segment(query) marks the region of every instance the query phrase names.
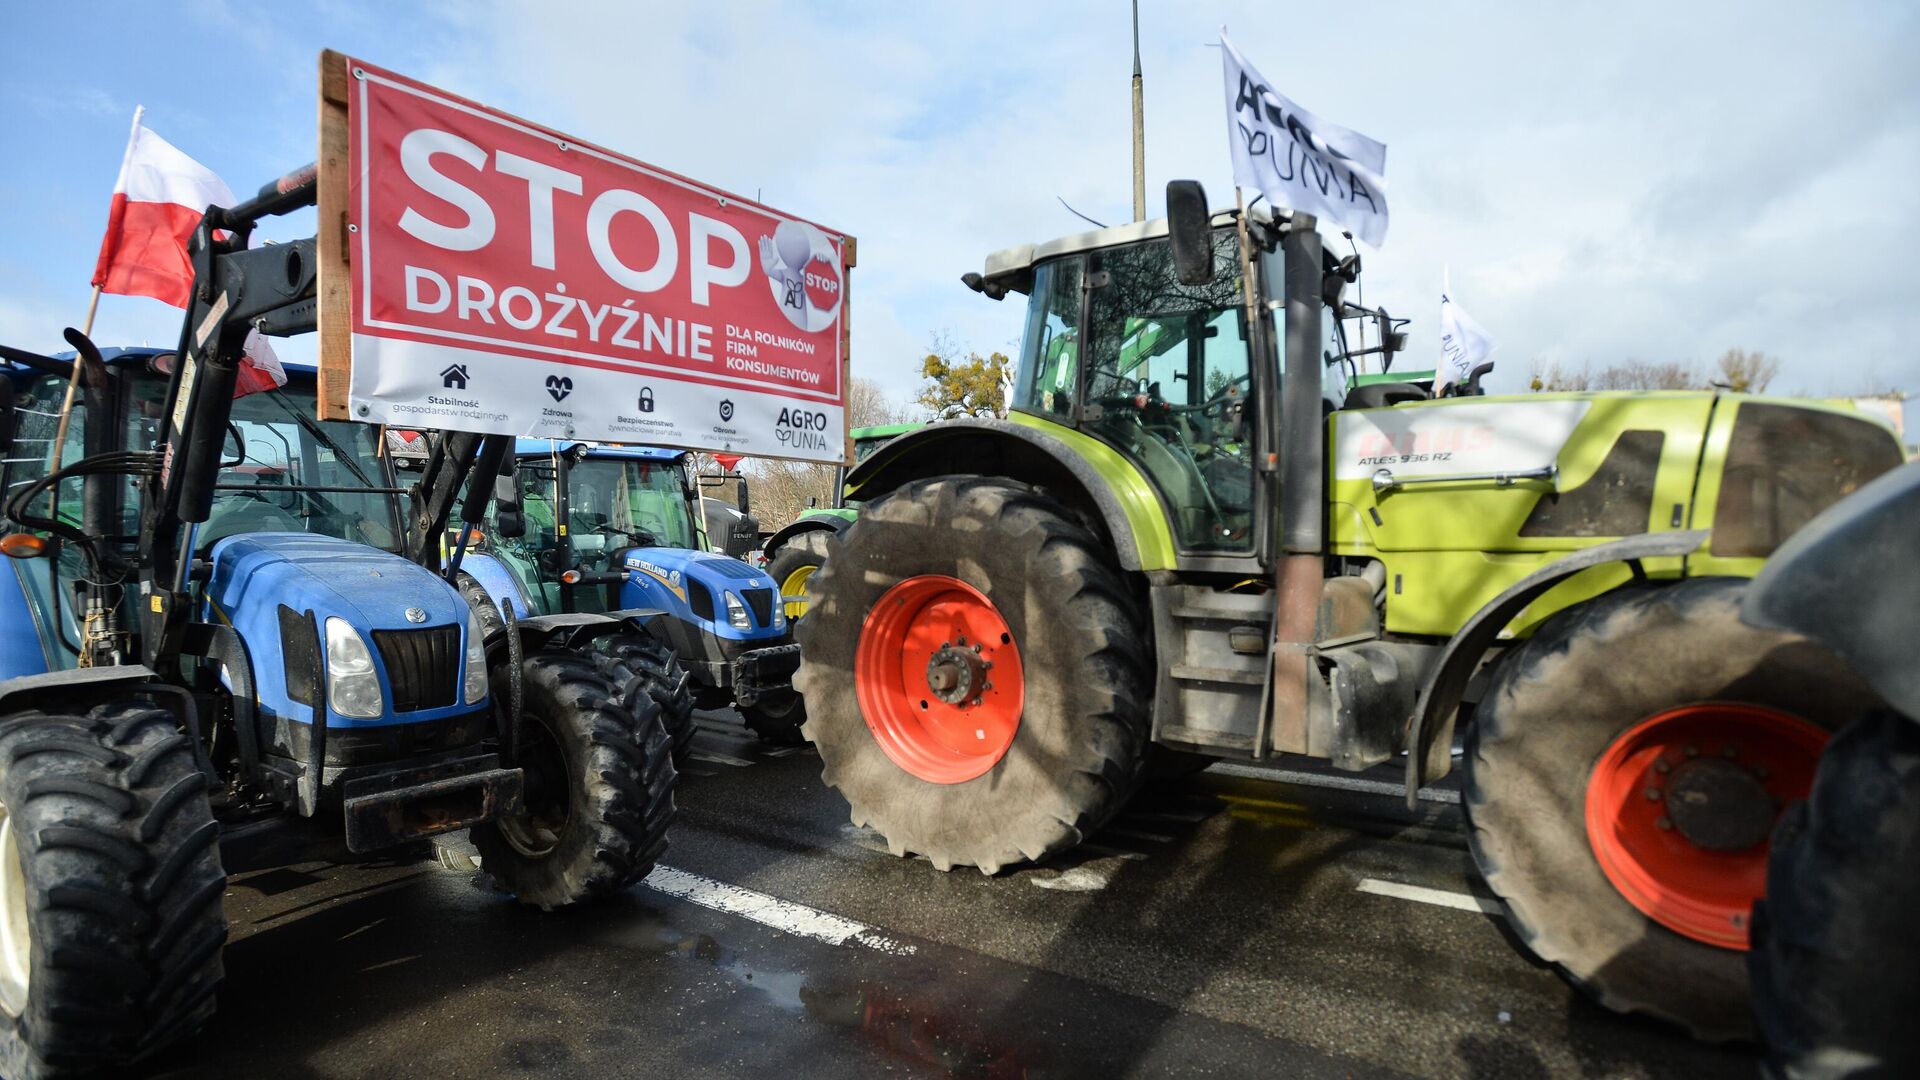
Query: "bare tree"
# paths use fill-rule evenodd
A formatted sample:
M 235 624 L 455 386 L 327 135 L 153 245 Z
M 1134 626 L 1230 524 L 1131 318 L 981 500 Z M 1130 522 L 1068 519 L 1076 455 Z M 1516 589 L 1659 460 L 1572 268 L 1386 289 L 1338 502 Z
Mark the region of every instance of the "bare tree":
M 1653 362 L 1636 359 L 1629 359 L 1595 370 L 1585 363 L 1576 369 L 1554 362 L 1543 367 L 1536 365 L 1530 385 L 1534 391 L 1556 392 L 1590 390 L 1667 390 L 1707 388 L 1707 380 L 1690 364 L 1679 362 Z
M 829 506 L 834 502 L 835 465 L 755 458 L 741 464 L 749 479 L 754 513 L 763 530 L 774 530 L 787 524 L 812 505 Z M 908 406 L 888 395 L 882 386 L 873 381 L 855 376 L 848 385 L 847 404 L 850 427 L 859 428 L 906 422 L 912 418 Z

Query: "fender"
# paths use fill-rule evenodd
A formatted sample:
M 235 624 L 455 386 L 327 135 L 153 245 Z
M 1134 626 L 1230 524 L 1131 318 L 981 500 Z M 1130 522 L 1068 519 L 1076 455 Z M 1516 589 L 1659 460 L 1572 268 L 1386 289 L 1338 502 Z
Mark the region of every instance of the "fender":
M 159 684 L 159 689 L 170 692 L 154 670 L 144 665 L 125 665 L 58 670 L 0 681 L 0 714 L 35 707 L 61 712 L 83 711 L 92 705 L 126 696 L 137 688 L 147 688 L 148 684 Z
M 847 476 L 847 497 L 868 501 L 910 482 L 945 475 L 1001 476 L 1043 487 L 1062 502 L 1100 522 L 1111 541 L 1121 568 L 1131 571 L 1173 569 L 1174 555 L 1167 514 L 1145 478 L 1116 452 L 1090 438 L 1062 428 L 1059 435 L 1028 422 L 963 418 L 944 421 L 893 438 Z
M 558 613 L 517 618 L 511 622 L 516 638 L 527 652 L 539 651 L 550 646 L 571 649 L 626 628 L 657 638 L 649 623 L 666 613 L 654 609 L 636 608 L 604 613 Z
M 1588 548 L 1548 564 L 1519 581 L 1481 608 L 1450 640 L 1418 700 L 1407 731 L 1406 798 L 1410 809 L 1417 809 L 1417 792 L 1429 778 L 1443 777 L 1451 766 L 1450 749 L 1458 708 L 1471 677 L 1502 629 L 1534 600 L 1558 584 L 1587 569 L 1614 563 L 1628 563 L 1637 578 L 1644 576 L 1640 560 L 1657 557 L 1683 557 L 1697 550 L 1709 535 L 1708 529 L 1643 534 Z
M 795 536 L 809 532 L 828 532 L 836 536 L 845 532 L 853 523 L 853 519 L 829 512 L 825 513 L 815 511 L 800 518 L 774 533 L 762 546 L 761 550 L 771 559 L 774 552 Z

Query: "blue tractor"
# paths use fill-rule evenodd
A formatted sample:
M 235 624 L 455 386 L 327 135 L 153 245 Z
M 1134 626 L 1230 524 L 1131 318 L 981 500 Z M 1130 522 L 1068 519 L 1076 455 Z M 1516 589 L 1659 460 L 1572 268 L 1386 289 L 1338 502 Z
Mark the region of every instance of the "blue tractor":
M 790 683 L 800 657 L 773 581 L 766 573 L 734 557 L 713 553 L 704 530 L 699 487 L 683 451 L 521 439 L 516 446 L 514 494 L 503 501 L 481 550 L 465 557 L 462 566 L 503 610 L 515 606 L 517 614 L 599 613 L 621 618 L 631 629 L 597 639 L 597 650 L 619 661 L 648 670 L 675 656 L 690 677 L 690 694 L 664 693 L 660 702 L 681 756 L 691 747 L 691 709 L 736 706 L 750 729 L 774 745 L 799 745 L 805 708 Z M 652 686 L 666 691 L 664 679 L 654 678 Z
M 490 877 L 524 902 L 547 908 L 624 889 L 646 874 L 665 847 L 675 773 L 658 709 L 631 677 L 594 657 L 588 641 L 623 628 L 612 618 L 530 619 L 487 633 L 491 610 L 470 606 L 432 553 L 409 544 L 401 505 L 415 521 L 479 520 L 512 440 L 460 434 L 411 490 L 397 487 L 371 427 L 316 419 L 313 370 L 291 367 L 288 387 L 234 397 L 246 336 L 314 329 L 315 241 L 247 248 L 257 220 L 313 203 L 316 182 L 309 167 L 234 208 L 211 207 L 190 242 L 196 284 L 178 350 L 102 350 L 69 329 L 70 360 L 0 347 L 0 433 L 6 565 L 0 572 L 0 1075 L 19 1080 L 122 1068 L 195 1032 L 213 1011 L 227 929 L 222 903 L 227 873 L 298 861 L 428 852 L 431 836 L 470 827 Z M 68 426 L 60 418 L 69 385 L 80 389 Z

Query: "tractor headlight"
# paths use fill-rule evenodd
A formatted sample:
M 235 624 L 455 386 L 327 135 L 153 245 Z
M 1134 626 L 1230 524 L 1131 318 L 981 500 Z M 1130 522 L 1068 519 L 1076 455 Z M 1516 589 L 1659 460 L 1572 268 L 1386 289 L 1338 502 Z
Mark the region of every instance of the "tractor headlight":
M 362 635 L 341 617 L 328 617 L 325 628 L 326 650 L 327 696 L 329 708 L 340 715 L 358 718 L 378 718 L 384 713 L 384 703 L 378 675 L 369 649 Z
M 477 704 L 485 698 L 488 690 L 488 670 L 483 639 L 483 630 L 476 611 L 469 607 L 466 634 L 464 688 L 464 700 L 467 705 Z
M 746 607 L 736 594 L 731 591 L 726 591 L 725 596 L 729 625 L 739 629 L 751 629 L 751 624 Z

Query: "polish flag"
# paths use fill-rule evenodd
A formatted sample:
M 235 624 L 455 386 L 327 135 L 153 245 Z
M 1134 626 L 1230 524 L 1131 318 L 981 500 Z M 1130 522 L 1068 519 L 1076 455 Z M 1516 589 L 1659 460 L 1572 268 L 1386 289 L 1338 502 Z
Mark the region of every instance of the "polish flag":
M 183 309 L 188 306 L 193 275 L 186 243 L 209 205 L 231 206 L 237 200 L 219 177 L 141 125 L 143 110 L 138 108 L 111 205 L 110 218 L 91 283 L 107 293 L 148 296 Z

